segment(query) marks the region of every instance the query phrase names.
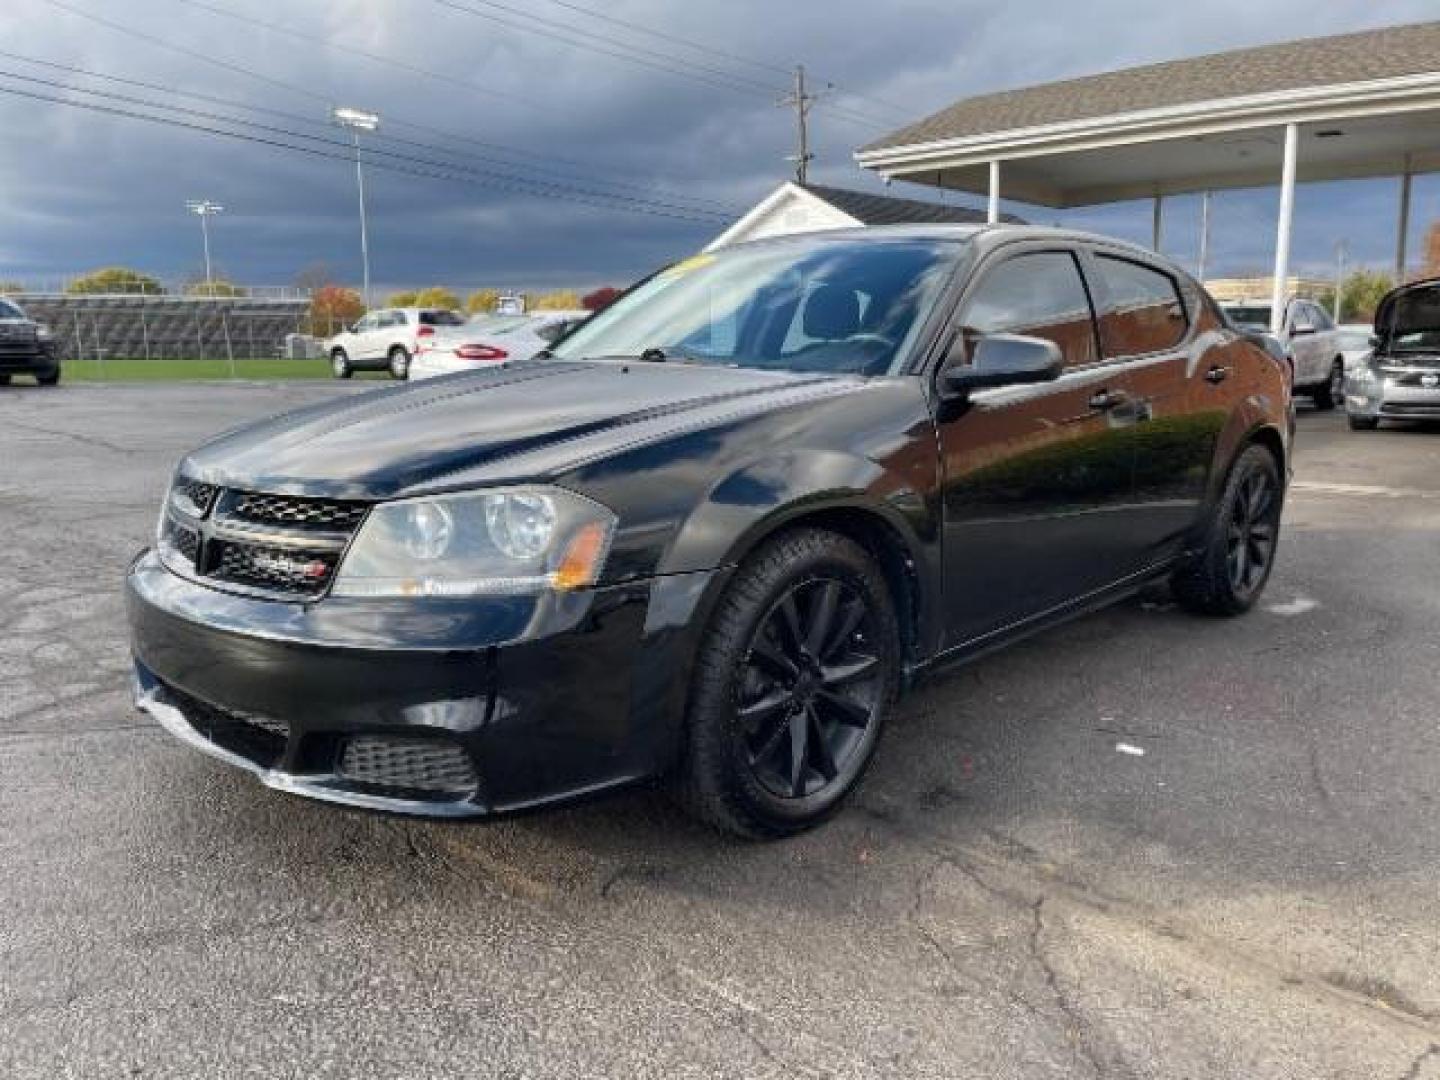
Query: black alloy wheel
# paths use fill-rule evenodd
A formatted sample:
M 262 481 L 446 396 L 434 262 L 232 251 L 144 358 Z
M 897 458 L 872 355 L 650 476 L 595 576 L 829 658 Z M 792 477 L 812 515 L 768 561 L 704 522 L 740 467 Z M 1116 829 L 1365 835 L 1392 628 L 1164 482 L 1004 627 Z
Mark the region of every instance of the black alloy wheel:
M 1284 491 L 1276 458 L 1265 446 L 1250 444 L 1235 460 L 1221 495 L 1212 508 L 1202 547 L 1172 577 L 1172 587 L 1177 600 L 1187 609 L 1207 614 L 1236 615 L 1249 610 L 1260 596 L 1273 569 L 1278 543 Z
M 696 658 L 687 713 L 685 753 L 677 777 L 679 794 L 696 815 L 722 830 L 751 838 L 779 838 L 810 828 L 829 817 L 856 786 L 871 761 L 890 706 L 898 690 L 901 655 L 899 624 L 889 584 L 871 554 L 854 540 L 826 529 L 802 528 L 771 538 L 737 568 L 709 621 Z
M 1227 535 L 1227 568 L 1231 585 L 1237 595 L 1246 595 L 1255 590 L 1268 573 L 1273 559 L 1278 531 L 1278 492 L 1268 471 L 1256 469 L 1248 472 L 1243 478 L 1233 501 Z
M 815 577 L 798 583 L 783 593 L 757 628 L 743 664 L 736 714 L 742 726 L 748 764 L 758 782 L 775 797 L 797 799 L 821 793 L 846 771 L 878 713 L 877 706 L 883 694 L 883 663 L 875 637 L 874 618 L 858 590 L 840 579 Z

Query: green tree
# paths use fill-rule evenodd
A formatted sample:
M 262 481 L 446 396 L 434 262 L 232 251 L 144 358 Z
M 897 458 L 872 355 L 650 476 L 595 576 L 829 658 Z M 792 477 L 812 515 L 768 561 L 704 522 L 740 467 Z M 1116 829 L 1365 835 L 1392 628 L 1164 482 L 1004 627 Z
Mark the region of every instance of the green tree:
M 199 297 L 223 298 L 244 296 L 246 290 L 224 279 L 216 279 L 209 282 L 200 281 L 186 286 L 185 292 L 186 296 Z
M 133 269 L 122 267 L 107 267 L 73 279 L 65 290 L 71 294 L 163 294 L 165 290 L 157 279 Z
M 415 294 L 414 303 L 409 306 L 458 310 L 462 307 L 461 301 L 457 294 L 449 289 L 439 285 L 421 289 Z
M 416 298 L 419 293 L 415 290 L 409 290 L 395 293 L 390 295 L 386 302 L 386 306 L 399 308 L 404 307 L 412 307 L 416 306 Z
M 498 289 L 490 288 L 482 288 L 471 293 L 465 304 L 465 310 L 472 314 L 488 314 L 494 311 L 499 299 L 500 293 Z
M 1394 287 L 1394 279 L 1390 274 L 1382 271 L 1367 270 L 1362 268 L 1354 271 L 1344 278 L 1341 294 L 1341 320 L 1348 322 L 1363 322 L 1371 320 L 1382 297 Z M 1327 310 L 1333 311 L 1333 289 L 1329 297 L 1323 300 Z

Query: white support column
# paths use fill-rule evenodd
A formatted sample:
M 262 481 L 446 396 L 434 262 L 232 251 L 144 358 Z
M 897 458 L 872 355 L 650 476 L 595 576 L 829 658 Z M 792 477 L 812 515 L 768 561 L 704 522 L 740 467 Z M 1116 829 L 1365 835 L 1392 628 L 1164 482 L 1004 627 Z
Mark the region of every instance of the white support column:
M 1198 261 L 1197 268 L 1197 278 L 1203 285 L 1208 264 L 1210 229 L 1211 192 L 1207 190 L 1202 194 L 1201 218 Z
M 1407 153 L 1404 160 L 1404 166 L 1401 178 L 1400 201 L 1397 228 L 1395 267 L 1395 285 L 1403 284 L 1405 280 L 1412 185 L 1411 160 Z
M 999 206 L 1001 162 L 997 159 L 992 159 L 989 163 L 989 186 L 987 210 L 987 223 L 996 225 L 1000 220 L 1000 210 Z
M 1286 124 L 1279 210 L 1277 229 L 1277 242 L 1273 274 L 1271 333 L 1279 333 L 1283 328 L 1287 295 L 1287 284 L 1290 254 L 1298 140 L 1298 126 L 1294 123 Z
M 1157 194 L 1153 197 L 1152 214 L 1152 249 L 1158 254 L 1161 250 L 1162 239 L 1163 203 L 1163 195 Z

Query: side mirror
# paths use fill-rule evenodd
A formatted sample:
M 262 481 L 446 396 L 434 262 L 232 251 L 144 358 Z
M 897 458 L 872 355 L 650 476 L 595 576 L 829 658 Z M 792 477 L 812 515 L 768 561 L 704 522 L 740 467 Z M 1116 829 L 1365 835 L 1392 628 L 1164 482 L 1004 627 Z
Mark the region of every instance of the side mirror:
M 967 362 L 964 353 L 963 335 L 957 339 L 940 377 L 941 392 L 946 398 L 960 397 L 972 390 L 1011 385 L 1047 382 L 1058 378 L 1064 367 L 1063 355 L 1055 343 L 1042 338 L 1005 334 L 993 334 L 980 338 Z

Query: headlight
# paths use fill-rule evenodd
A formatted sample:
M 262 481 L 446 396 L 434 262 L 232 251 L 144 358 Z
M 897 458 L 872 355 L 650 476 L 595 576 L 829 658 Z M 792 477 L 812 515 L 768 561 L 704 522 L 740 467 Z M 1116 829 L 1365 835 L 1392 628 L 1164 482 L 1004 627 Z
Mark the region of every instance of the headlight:
M 522 487 L 384 503 L 373 507 L 341 564 L 331 590 L 332 595 L 358 597 L 517 595 L 580 589 L 593 584 L 600 576 L 616 523 L 615 516 L 603 506 L 562 488 Z
M 42 323 L 43 324 L 37 324 L 35 329 L 36 337 L 39 342 L 46 343 L 53 340 L 53 332 L 50 326 Z

